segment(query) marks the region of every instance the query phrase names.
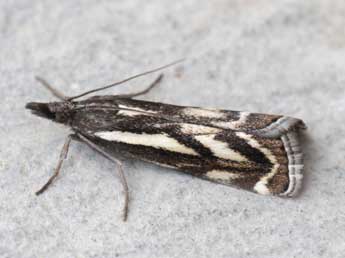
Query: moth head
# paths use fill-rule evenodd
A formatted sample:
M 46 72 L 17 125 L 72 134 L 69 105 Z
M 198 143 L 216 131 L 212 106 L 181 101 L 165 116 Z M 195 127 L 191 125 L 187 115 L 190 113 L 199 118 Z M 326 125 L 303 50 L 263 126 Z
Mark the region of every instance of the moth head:
M 31 102 L 26 104 L 26 108 L 31 110 L 32 114 L 52 120 L 56 122 L 61 123 L 67 124 L 72 120 L 73 112 L 72 113 L 73 104 L 69 102 L 55 102 L 47 103 Z

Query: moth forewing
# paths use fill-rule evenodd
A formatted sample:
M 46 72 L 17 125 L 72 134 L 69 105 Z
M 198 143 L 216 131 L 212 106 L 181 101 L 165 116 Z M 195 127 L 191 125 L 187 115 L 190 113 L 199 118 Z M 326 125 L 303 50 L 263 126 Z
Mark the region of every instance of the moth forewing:
M 72 127 L 110 151 L 117 150 L 139 159 L 174 168 L 197 177 L 224 184 L 238 187 L 265 195 L 270 194 L 286 196 L 293 196 L 297 194 L 302 178 L 302 155 L 298 140 L 297 133 L 304 125 L 301 120 L 282 116 L 233 111 L 178 106 L 174 105 L 107 96 L 106 98 L 96 97 L 76 103 L 78 109 Z

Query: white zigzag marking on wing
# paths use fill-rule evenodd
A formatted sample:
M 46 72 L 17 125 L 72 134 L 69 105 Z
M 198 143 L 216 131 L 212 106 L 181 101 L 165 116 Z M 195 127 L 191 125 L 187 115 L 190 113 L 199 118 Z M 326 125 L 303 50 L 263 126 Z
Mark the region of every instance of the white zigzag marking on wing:
M 206 147 L 217 157 L 225 159 L 230 160 L 241 162 L 248 161 L 247 158 L 246 158 L 239 153 L 231 149 L 227 143 L 213 139 L 217 135 L 213 134 L 208 134 L 210 135 L 198 135 L 194 136 L 195 138 L 196 139 Z
M 223 121 L 213 122 L 213 124 L 224 128 L 235 129 L 233 130 L 237 129 L 247 121 L 247 117 L 248 117 L 250 113 L 248 112 L 240 112 L 240 116 L 238 120 L 227 122 Z
M 105 140 L 112 141 L 120 142 L 135 145 L 140 145 L 147 146 L 159 149 L 162 149 L 174 152 L 192 155 L 199 156 L 199 154 L 191 148 L 188 147 L 180 143 L 173 138 L 165 134 L 148 134 L 144 133 L 140 134 L 118 131 L 106 131 L 102 132 L 96 132 L 95 135 Z
M 254 189 L 257 192 L 261 194 L 266 195 L 271 194 L 267 186 L 268 180 L 274 176 L 277 172 L 280 165 L 279 165 L 277 160 L 276 158 L 269 149 L 262 147 L 256 140 L 252 138 L 252 136 L 242 132 L 237 132 L 236 135 L 241 138 L 247 141 L 247 142 L 250 146 L 259 150 L 268 158 L 273 165 L 273 166 L 270 172 L 264 176 L 260 178 L 260 180 L 255 184 Z

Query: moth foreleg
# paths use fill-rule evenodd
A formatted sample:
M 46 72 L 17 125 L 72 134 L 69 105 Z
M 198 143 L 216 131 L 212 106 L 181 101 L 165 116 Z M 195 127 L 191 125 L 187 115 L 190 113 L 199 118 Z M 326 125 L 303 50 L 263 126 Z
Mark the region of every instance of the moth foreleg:
M 60 100 L 67 101 L 69 98 L 49 84 L 47 81 L 40 77 L 36 76 L 35 79 L 39 82 L 47 89 L 56 97 L 60 99 Z
M 156 86 L 159 84 L 163 77 L 163 74 L 160 74 L 149 86 L 142 90 L 137 92 L 126 94 L 122 94 L 116 96 L 120 97 L 131 98 L 138 96 L 143 95 L 147 93 L 151 90 Z
M 123 221 L 127 221 L 128 210 L 129 198 L 129 194 L 128 185 L 122 168 L 122 164 L 121 161 L 113 157 L 102 149 L 96 144 L 94 143 L 84 136 L 80 134 L 77 134 L 77 137 L 82 141 L 101 154 L 105 157 L 113 162 L 117 165 L 120 178 L 124 190 L 125 198 L 125 199 L 123 211 Z
M 41 189 L 36 192 L 36 195 L 39 195 L 43 193 L 51 184 L 54 180 L 59 174 L 63 161 L 66 159 L 68 151 L 72 138 L 73 135 L 68 135 L 66 139 L 63 147 L 61 151 L 57 167 L 55 169 L 54 173 L 49 179 L 43 187 L 41 187 Z

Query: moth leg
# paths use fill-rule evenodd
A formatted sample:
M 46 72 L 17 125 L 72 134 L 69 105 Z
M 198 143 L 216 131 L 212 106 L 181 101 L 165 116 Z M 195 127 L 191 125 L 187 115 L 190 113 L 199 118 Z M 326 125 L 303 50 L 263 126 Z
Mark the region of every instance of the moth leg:
M 54 173 L 45 184 L 41 188 L 41 189 L 36 192 L 36 195 L 40 195 L 41 194 L 51 185 L 54 180 L 59 174 L 63 161 L 66 159 L 70 144 L 72 140 L 73 135 L 68 135 L 66 139 L 63 147 L 61 151 L 58 163 L 56 168 L 55 169 Z
M 126 94 L 122 94 L 116 96 L 120 97 L 131 98 L 138 96 L 143 95 L 147 93 L 151 90 L 156 86 L 159 84 L 163 77 L 163 74 L 160 74 L 149 86 L 142 90 L 137 92 Z
M 49 84 L 47 81 L 42 78 L 38 76 L 36 76 L 35 79 L 39 82 L 47 89 L 56 97 L 61 100 L 65 101 L 69 100 L 67 99 L 69 98 L 62 93 Z
M 129 194 L 128 185 L 122 168 L 122 164 L 121 161 L 113 157 L 87 138 L 80 134 L 77 134 L 78 138 L 82 141 L 86 143 L 90 147 L 98 152 L 108 159 L 113 162 L 117 165 L 120 178 L 124 190 L 125 198 L 125 199 L 123 211 L 123 221 L 127 220 L 128 213 L 129 199 Z

